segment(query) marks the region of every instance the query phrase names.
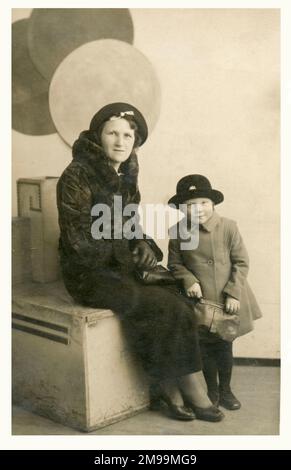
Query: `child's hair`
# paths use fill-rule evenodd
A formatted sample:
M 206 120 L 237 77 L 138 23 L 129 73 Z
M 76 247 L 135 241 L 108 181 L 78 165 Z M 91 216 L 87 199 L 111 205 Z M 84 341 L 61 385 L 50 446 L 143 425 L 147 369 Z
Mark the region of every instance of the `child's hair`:
M 209 199 L 212 203 L 212 204 L 213 209 L 215 207 L 215 203 L 214 202 L 211 198 L 207 197 L 202 197 L 199 199 Z M 190 200 L 188 199 L 180 204 L 185 204 L 187 200 Z M 190 199 L 196 199 L 194 197 Z

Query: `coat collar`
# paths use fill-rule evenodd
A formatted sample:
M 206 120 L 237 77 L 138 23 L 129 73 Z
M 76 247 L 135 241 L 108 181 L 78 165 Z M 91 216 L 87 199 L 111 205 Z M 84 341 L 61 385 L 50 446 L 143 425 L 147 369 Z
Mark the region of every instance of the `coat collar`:
M 209 233 L 213 231 L 217 224 L 221 221 L 221 217 L 214 211 L 212 216 L 211 217 L 206 223 L 202 224 L 199 225 L 199 229 L 205 231 L 209 232 Z M 175 225 L 171 228 L 170 229 L 170 233 L 173 228 L 178 226 L 178 230 L 179 238 L 182 232 L 185 236 L 186 232 L 188 235 L 192 232 L 192 235 L 196 233 L 197 227 L 192 231 L 188 228 L 186 229 L 184 224 L 181 225 L 182 220 L 185 221 L 185 216 L 175 227 Z M 173 236 L 175 239 L 176 235 L 176 227 L 174 231 L 173 229 Z M 185 241 L 188 238 L 183 238 L 181 239 Z M 171 234 L 170 237 L 171 239 Z
M 117 191 L 119 187 L 119 176 L 113 167 L 109 163 L 107 158 L 101 146 L 95 142 L 94 133 L 90 131 L 83 131 L 73 145 L 73 159 L 78 162 L 85 163 L 87 167 L 89 167 L 92 176 L 99 174 L 106 187 L 107 186 L 110 191 Z M 137 186 L 137 180 L 139 167 L 135 151 L 133 151 L 129 158 L 120 165 L 120 173 L 122 173 L 124 181 L 129 185 Z
M 215 210 L 214 210 L 213 214 L 210 219 L 203 224 L 199 225 L 206 231 L 209 232 L 213 231 L 216 226 L 219 222 L 221 218 L 220 217 Z

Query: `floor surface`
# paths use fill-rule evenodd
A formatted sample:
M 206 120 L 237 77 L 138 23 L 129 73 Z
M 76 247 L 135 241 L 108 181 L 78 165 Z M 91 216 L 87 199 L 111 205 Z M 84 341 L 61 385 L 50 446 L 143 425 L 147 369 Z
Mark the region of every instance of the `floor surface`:
M 225 419 L 218 423 L 213 423 L 197 420 L 186 422 L 170 419 L 162 413 L 147 410 L 132 417 L 87 434 L 92 435 L 275 435 L 279 434 L 279 410 L 280 388 L 280 367 L 236 366 L 233 371 L 232 388 L 236 395 L 242 403 L 242 408 L 237 411 L 223 410 L 225 414 Z M 12 435 L 88 435 L 29 412 L 19 407 L 13 406 Z

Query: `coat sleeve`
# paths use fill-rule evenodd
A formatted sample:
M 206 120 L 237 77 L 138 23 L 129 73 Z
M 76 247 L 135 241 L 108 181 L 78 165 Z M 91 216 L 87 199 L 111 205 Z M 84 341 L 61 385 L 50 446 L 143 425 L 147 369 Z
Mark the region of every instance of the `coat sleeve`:
M 234 222 L 231 229 L 230 250 L 230 256 L 232 268 L 229 280 L 223 290 L 224 293 L 240 301 L 242 288 L 243 288 L 248 274 L 249 266 L 249 257 L 242 238 L 237 226 Z
M 141 225 L 139 224 L 141 235 L 142 233 L 142 238 L 138 239 L 133 239 L 129 241 L 129 245 L 132 252 L 139 242 L 143 241 L 147 243 L 154 253 L 155 257 L 156 257 L 158 262 L 162 261 L 163 257 L 163 253 L 162 252 L 156 243 L 151 237 L 144 233 L 143 232 Z M 140 194 L 138 190 L 133 200 L 136 204 L 139 204 L 140 200 Z
M 163 253 L 162 252 L 158 246 L 152 238 L 145 234 L 143 234 L 143 239 L 135 239 L 130 241 L 130 249 L 132 250 L 137 246 L 139 242 L 143 241 L 147 243 L 154 253 L 155 257 L 156 257 L 158 262 L 162 261 L 163 257 Z
M 84 174 L 81 170 L 74 169 L 74 171 L 66 170 L 60 178 L 57 187 L 57 200 L 59 215 L 59 222 L 61 233 L 61 243 L 62 251 L 75 263 L 91 269 L 97 267 L 106 266 L 112 255 L 112 241 L 103 239 L 95 240 L 91 234 L 91 226 L 92 222 L 91 215 L 91 192 L 87 181 Z
M 182 283 L 185 290 L 186 290 L 190 287 L 195 283 L 199 283 L 199 281 L 194 275 L 191 271 L 186 268 L 183 262 L 182 256 L 181 256 L 179 244 L 180 244 L 179 240 L 175 239 L 170 239 L 169 243 L 168 256 L 168 267 L 173 274 L 174 278 Z

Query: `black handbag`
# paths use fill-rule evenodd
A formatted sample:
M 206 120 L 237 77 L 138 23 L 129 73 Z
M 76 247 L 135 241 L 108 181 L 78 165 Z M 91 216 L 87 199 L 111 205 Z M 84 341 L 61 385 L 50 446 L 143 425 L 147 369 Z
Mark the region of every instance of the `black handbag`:
M 172 274 L 168 269 L 161 265 L 157 265 L 156 267 L 151 270 L 136 271 L 136 275 L 139 281 L 146 285 L 163 285 L 174 284 L 177 282 L 176 281 Z
M 229 314 L 224 311 L 224 305 L 222 304 L 213 302 L 202 298 L 195 305 L 194 309 L 197 320 L 199 326 L 201 326 L 209 332 L 217 336 L 226 341 L 232 342 L 239 334 L 239 328 L 240 322 L 238 314 Z

